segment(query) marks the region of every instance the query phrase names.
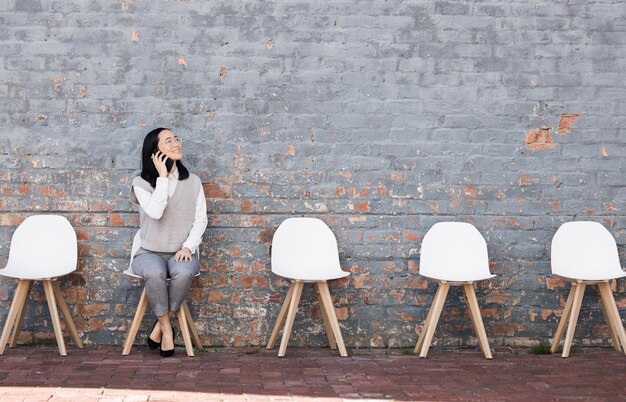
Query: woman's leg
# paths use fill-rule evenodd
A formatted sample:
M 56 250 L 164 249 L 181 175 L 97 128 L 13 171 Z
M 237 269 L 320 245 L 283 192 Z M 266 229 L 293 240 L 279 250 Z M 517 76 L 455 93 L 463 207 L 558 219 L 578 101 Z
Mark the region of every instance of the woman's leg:
M 188 292 L 191 287 L 193 277 L 199 273 L 200 268 L 199 261 L 196 255 L 192 255 L 192 261 L 184 261 L 176 262 L 174 257 L 171 257 L 168 261 L 168 269 L 171 280 L 169 288 L 169 310 L 174 313 L 178 311 Z
M 166 281 L 167 275 L 167 265 L 164 259 L 158 255 L 147 251 L 141 252 L 133 258 L 132 268 L 133 272 L 143 278 L 147 296 L 150 305 L 159 322 L 154 328 L 152 332 L 149 336 L 154 342 L 161 342 L 161 334 L 163 328 L 168 328 L 171 335 L 171 327 L 169 324 L 169 300 Z M 161 317 L 165 317 L 168 323 L 163 322 Z

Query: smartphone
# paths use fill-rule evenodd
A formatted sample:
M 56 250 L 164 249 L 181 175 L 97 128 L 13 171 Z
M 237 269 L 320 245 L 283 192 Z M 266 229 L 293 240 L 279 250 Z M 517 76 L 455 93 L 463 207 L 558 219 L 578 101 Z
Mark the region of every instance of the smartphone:
M 169 158 L 167 158 L 165 162 L 166 167 L 168 172 L 170 172 L 171 171 L 173 166 L 175 162 L 175 161 Z

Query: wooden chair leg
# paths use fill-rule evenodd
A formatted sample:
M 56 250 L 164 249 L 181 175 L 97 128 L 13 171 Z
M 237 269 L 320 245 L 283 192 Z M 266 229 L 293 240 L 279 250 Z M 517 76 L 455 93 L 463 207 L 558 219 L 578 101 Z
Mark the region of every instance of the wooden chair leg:
M 427 357 L 427 354 L 433 337 L 434 331 L 437 325 L 450 285 L 443 281 L 440 285 L 442 291 L 438 292 L 438 296 L 433 302 L 433 306 L 431 307 L 433 310 L 432 316 L 428 326 L 420 353 L 420 357 L 423 358 Z
M 437 290 L 434 296 L 433 301 L 429 310 L 426 318 L 424 322 L 417 342 L 414 351 L 415 355 L 420 352 L 424 343 L 425 335 L 432 319 L 433 307 L 440 294 L 442 287 L 438 286 Z
M 339 350 L 340 356 L 347 357 L 348 355 L 342 336 L 339 325 L 335 309 L 332 300 L 328 286 L 327 282 L 318 282 L 318 286 L 320 291 L 320 296 L 323 300 L 323 304 L 326 310 L 328 317 L 336 342 L 337 346 Z
M 586 285 L 587 284 L 583 282 L 579 282 L 576 286 L 575 293 L 569 320 L 564 347 L 563 348 L 562 357 L 565 358 L 569 356 L 569 354 L 577 321 L 581 307 L 582 302 Z
M 559 322 L 558 327 L 552 342 L 551 349 L 551 353 L 555 353 L 558 349 L 560 342 L 570 317 L 571 309 L 573 304 L 574 298 L 576 291 L 576 283 L 572 283 L 572 287 L 571 288 L 565 305 L 562 314 L 561 319 Z
M 197 348 L 201 351 L 203 350 L 203 346 L 195 323 L 192 318 L 188 305 L 184 300 L 180 308 L 182 308 L 189 326 L 191 332 L 192 338 Z
M 16 346 L 18 338 L 23 322 L 25 315 L 26 309 L 28 302 L 33 283 L 33 281 L 29 281 L 29 285 L 27 290 L 21 299 L 21 304 L 20 302 L 19 309 L 18 318 L 14 326 L 9 341 L 9 347 L 12 348 Z
M 466 297 L 468 301 L 468 305 L 478 338 L 480 346 L 484 354 L 487 359 L 492 359 L 492 356 L 487 336 L 474 289 L 473 284 L 464 284 L 463 286 Z
M 614 329 L 618 338 L 621 342 L 621 346 L 624 353 L 626 354 L 626 334 L 618 309 L 608 282 L 604 282 L 599 284 L 601 295 L 604 299 L 604 303 L 607 310 L 608 314 L 612 319 Z
M 11 305 L 2 334 L 0 337 L 0 355 L 2 355 L 6 348 L 9 337 L 17 319 L 19 310 L 24 301 L 22 300 L 26 297 L 27 291 L 31 281 L 27 280 L 19 280 Z
M 481 351 L 482 351 L 482 345 L 478 336 L 479 330 L 476 323 L 472 308 L 470 306 L 470 300 L 466 290 L 464 287 L 463 292 L 463 293 L 465 297 L 468 310 L 468 315 L 469 315 L 473 330 L 477 337 L 478 341 L 478 346 Z
M 54 292 L 51 280 L 43 280 L 43 285 L 51 317 L 51 320 L 53 324 L 55 336 L 59 347 L 59 352 L 61 356 L 66 356 L 67 354 L 64 340 L 57 306 Z
M 314 283 L 316 297 L 320 306 L 320 309 L 322 316 L 330 347 L 333 350 L 337 349 L 337 346 L 332 326 L 331 326 L 327 311 L 327 307 L 325 305 L 324 300 L 321 296 L 319 286 L 319 281 Z
M 189 324 L 186 317 L 184 310 L 180 308 L 177 313 L 179 324 L 180 329 L 182 334 L 187 354 L 190 357 L 195 357 L 189 329 Z
M 289 307 L 295 286 L 295 282 L 292 282 L 290 286 L 287 294 L 284 300 L 280 311 L 274 327 L 268 342 L 266 349 L 269 350 L 273 348 L 279 332 L 284 323 L 287 311 Z
M 52 286 L 55 296 L 68 327 L 72 338 L 76 347 L 82 349 L 83 345 L 70 312 L 66 304 L 57 281 L 52 281 Z
M 595 287 L 598 294 L 598 298 L 601 309 L 602 312 L 608 327 L 609 333 L 611 337 L 612 343 L 616 351 L 621 352 L 621 343 L 617 335 L 617 331 L 616 329 L 614 320 L 612 318 L 612 314 L 607 309 L 606 304 L 601 292 L 599 284 L 595 284 Z
M 138 306 L 132 322 L 127 334 L 122 354 L 125 356 L 129 354 L 133 345 L 136 335 L 143 319 L 148 303 L 145 287 L 142 292 Z
M 294 320 L 297 310 L 303 287 L 304 283 L 300 281 L 296 281 L 294 284 L 293 294 L 291 298 L 281 341 L 278 354 L 278 357 L 284 357 L 285 355 Z

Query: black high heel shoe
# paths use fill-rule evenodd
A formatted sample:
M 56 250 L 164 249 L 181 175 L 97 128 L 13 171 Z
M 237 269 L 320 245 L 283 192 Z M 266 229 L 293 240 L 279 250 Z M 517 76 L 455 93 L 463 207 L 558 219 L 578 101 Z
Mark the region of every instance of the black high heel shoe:
M 150 350 L 154 350 L 158 348 L 160 348 L 161 344 L 160 342 L 157 342 L 153 340 L 150 338 L 150 334 L 151 334 L 158 323 L 158 319 L 153 326 L 147 338 L 147 344 L 150 349 Z
M 164 358 L 169 357 L 170 357 L 173 355 L 175 351 L 175 346 L 173 349 L 167 350 L 160 349 L 160 356 Z M 172 328 L 172 332 L 173 340 L 175 340 L 176 334 L 175 330 L 176 329 Z

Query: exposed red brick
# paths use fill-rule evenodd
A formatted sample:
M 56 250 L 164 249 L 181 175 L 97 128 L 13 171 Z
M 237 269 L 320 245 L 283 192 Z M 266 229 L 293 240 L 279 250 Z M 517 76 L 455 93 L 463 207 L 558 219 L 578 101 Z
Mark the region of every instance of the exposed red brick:
M 342 197 L 346 195 L 346 191 L 345 187 L 336 187 L 334 191 L 334 196 L 337 197 Z
M 510 294 L 498 293 L 492 293 L 486 299 L 487 303 L 491 303 L 506 304 L 510 297 Z
M 417 235 L 408 231 L 404 231 L 403 234 L 403 235 L 407 241 L 415 242 L 419 240 L 420 238 L 421 237 Z
M 520 186 L 527 186 L 531 185 L 536 184 L 539 182 L 539 179 L 532 179 L 530 178 L 526 175 L 522 175 L 518 180 L 519 187 Z
M 546 287 L 551 290 L 558 288 L 562 288 L 565 287 L 565 282 L 561 279 L 553 277 L 550 277 L 546 278 Z
M 396 313 L 396 315 L 401 321 L 406 322 L 410 322 L 414 321 L 412 315 L 408 313 L 401 311 L 400 311 Z
M 290 144 L 289 144 L 284 154 L 286 156 L 295 156 L 295 149 L 294 145 Z
M 428 281 L 425 279 L 421 277 L 416 277 L 409 279 L 405 279 L 402 284 L 402 287 L 406 288 L 417 289 L 427 289 L 429 285 Z
M 439 215 L 440 211 L 439 204 L 436 202 L 428 202 L 428 205 L 434 215 Z
M 109 311 L 109 305 L 105 304 L 80 304 L 79 307 L 79 314 L 86 316 L 95 316 L 100 315 Z
M 476 198 L 476 189 L 472 186 L 466 186 L 465 189 L 465 198 L 471 200 L 475 200 Z
M 552 213 L 556 214 L 558 212 L 559 206 L 560 205 L 558 201 L 554 201 L 550 203 L 551 207 L 551 209 Z
M 492 326 L 493 335 L 496 336 L 513 336 L 515 333 L 516 327 L 514 324 L 510 324 L 494 323 L 493 328 Z
M 248 200 L 243 200 L 245 201 L 242 201 L 240 210 L 241 212 L 248 213 L 252 212 L 253 208 L 253 204 L 252 201 Z
M 363 288 L 367 289 L 371 288 L 375 288 L 386 285 L 388 282 L 387 280 L 379 281 L 374 277 L 367 275 L 361 275 L 357 276 L 354 276 L 354 288 L 360 289 Z
M 557 132 L 559 135 L 563 135 L 567 134 L 571 132 L 573 128 L 573 123 L 577 120 L 581 118 L 581 114 L 562 114 L 559 124 L 559 128 Z
M 259 234 L 259 241 L 266 244 L 271 243 L 273 236 L 275 232 L 275 229 L 271 228 L 273 229 L 268 229 L 262 230 Z
M 265 217 L 260 215 L 258 216 L 250 216 L 247 220 L 248 225 L 251 226 L 261 226 L 265 224 Z
M 268 288 L 269 284 L 266 279 L 262 276 L 244 276 L 239 278 L 239 284 L 237 285 L 247 289 L 252 288 Z
M 139 34 L 137 29 L 132 29 L 131 34 L 131 41 L 136 42 L 140 41 L 139 40 Z
M 340 307 L 335 309 L 337 317 L 338 320 L 343 321 L 347 320 L 349 316 L 349 311 L 347 307 Z
M 371 211 L 370 210 L 369 206 L 369 202 L 366 201 L 362 203 L 357 203 L 353 205 L 353 210 L 357 212 L 362 212 L 362 213 Z
M 231 198 L 231 191 L 229 186 L 224 186 L 216 184 L 210 183 L 203 183 L 203 187 L 204 193 L 206 198 L 213 199 L 224 199 Z
M 481 308 L 481 317 L 484 318 L 499 318 L 499 313 L 497 308 Z M 469 312 L 470 311 L 466 310 L 466 314 L 469 319 Z
M 225 78 L 228 74 L 228 70 L 226 66 L 221 66 L 219 70 L 219 74 L 221 78 Z
M 20 195 L 25 195 L 28 193 L 30 193 L 31 187 L 30 185 L 26 184 L 19 186 L 19 191 Z
M 391 179 L 394 183 L 398 184 L 404 181 L 404 175 L 402 172 L 398 172 L 396 173 L 392 173 L 391 175 Z
M 542 128 L 540 129 L 534 129 L 529 131 L 526 136 L 525 143 L 527 149 L 532 150 L 546 150 L 555 149 L 556 145 L 553 140 L 550 134 L 551 128 Z
M 602 157 L 607 158 L 609 156 L 607 151 L 605 147 L 602 147 L 601 152 Z
M 113 214 L 110 216 L 110 220 L 111 226 L 117 227 L 115 226 L 125 226 L 125 222 L 123 218 L 118 214 Z

